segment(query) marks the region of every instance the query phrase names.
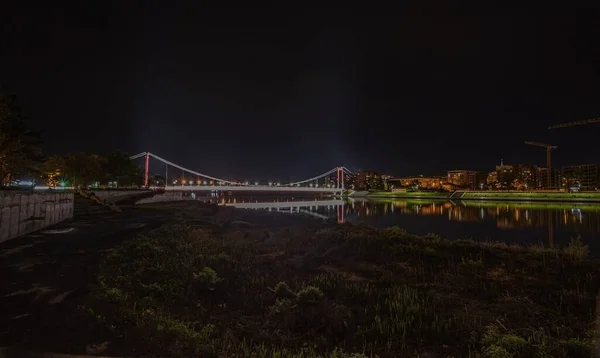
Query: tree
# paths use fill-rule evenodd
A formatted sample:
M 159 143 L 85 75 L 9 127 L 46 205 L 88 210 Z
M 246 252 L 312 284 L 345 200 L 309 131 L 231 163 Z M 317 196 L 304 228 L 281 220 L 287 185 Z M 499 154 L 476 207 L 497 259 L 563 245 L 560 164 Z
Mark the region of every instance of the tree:
M 407 186 L 407 190 L 410 191 L 418 191 L 420 183 L 418 179 L 413 179 L 410 184 Z
M 65 157 L 57 156 L 53 156 L 46 159 L 46 160 L 42 165 L 41 170 L 44 176 L 46 184 L 50 187 L 63 186 L 67 185 L 67 180 L 65 172 L 66 166 L 66 162 Z
M 54 156 L 47 159 L 42 167 L 47 179 L 46 180 L 55 185 L 62 181 L 70 186 L 81 188 L 85 188 L 97 182 L 102 182 L 105 177 L 103 165 L 104 159 L 95 154 L 88 154 L 81 152 L 75 152 L 62 156 Z
M 90 154 L 79 152 L 75 152 L 62 156 L 53 156 L 48 158 L 43 166 L 43 171 L 46 177 L 46 181 L 49 186 L 56 186 L 62 183 L 66 185 L 83 188 L 87 188 L 96 183 L 100 185 L 108 184 L 110 182 L 116 182 L 118 186 L 140 185 L 142 179 L 141 170 L 134 162 L 130 160 L 128 155 L 124 153 L 114 153 L 105 158 L 95 154 Z
M 41 134 L 28 129 L 24 122 L 21 110 L 17 103 L 16 96 L 0 91 L 0 186 L 7 185 L 16 175 L 29 175 L 38 173 L 40 162 L 41 164 Z
M 65 170 L 66 178 L 70 179 L 74 187 L 86 188 L 94 183 L 102 181 L 104 176 L 103 167 L 103 158 L 95 154 L 88 154 L 80 152 L 73 153 L 69 153 L 66 157 L 66 166 Z
M 106 180 L 109 182 L 116 182 L 118 186 L 135 186 L 141 184 L 142 176 L 141 170 L 135 162 L 130 159 L 128 154 L 119 152 L 116 152 L 109 155 L 104 162 L 104 171 L 106 175 Z

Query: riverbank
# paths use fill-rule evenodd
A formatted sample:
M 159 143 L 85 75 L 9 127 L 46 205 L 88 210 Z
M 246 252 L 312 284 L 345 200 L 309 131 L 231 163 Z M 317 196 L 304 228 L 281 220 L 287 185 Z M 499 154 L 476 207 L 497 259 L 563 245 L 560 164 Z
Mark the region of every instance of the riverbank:
M 74 220 L 56 228 L 55 234 L 39 234 L 0 246 L 2 326 L 0 344 L 50 352 L 122 356 L 285 357 L 392 357 L 415 356 L 430 357 L 469 356 L 477 352 L 492 356 L 517 356 L 588 357 L 593 347 L 594 316 L 599 264 L 588 257 L 587 247 L 576 241 L 563 250 L 475 243 L 471 241 L 447 241 L 433 235 L 418 237 L 394 228 L 382 230 L 324 221 L 298 215 L 220 207 L 189 201 L 125 207 L 121 214 L 103 208 L 77 212 Z M 75 229 L 62 235 L 57 233 L 68 226 Z
M 474 200 L 485 201 L 489 200 L 496 201 L 529 201 L 552 202 L 581 202 L 600 203 L 600 193 L 594 192 L 571 193 L 555 192 L 503 192 L 487 191 L 483 192 L 457 191 L 451 193 L 443 192 L 431 192 L 427 191 L 419 192 L 387 192 L 377 191 L 355 197 L 380 198 L 388 198 L 446 200 Z
M 373 356 L 386 357 L 418 356 L 439 357 L 483 354 L 494 357 L 513 356 L 589 357 L 593 348 L 594 315 L 600 265 L 587 257 L 587 247 L 576 241 L 563 250 L 476 243 L 472 241 L 447 241 L 435 236 L 416 237 L 396 228 L 382 230 L 350 225 L 337 225 L 288 215 L 223 208 L 229 211 L 200 215 L 192 204 L 173 204 L 166 207 L 153 207 L 146 210 L 167 210 L 175 218 L 174 222 L 124 243 L 111 252 L 99 272 L 99 281 L 90 298 L 79 310 L 113 337 L 111 349 L 116 353 L 173 356 L 210 356 L 351 357 Z

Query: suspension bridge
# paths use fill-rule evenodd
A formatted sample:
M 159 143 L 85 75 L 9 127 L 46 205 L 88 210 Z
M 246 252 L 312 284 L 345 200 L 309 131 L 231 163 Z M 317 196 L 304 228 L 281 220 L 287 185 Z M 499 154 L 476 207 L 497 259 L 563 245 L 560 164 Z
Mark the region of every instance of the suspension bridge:
M 148 152 L 143 152 L 130 157 L 131 160 L 144 159 L 144 187 L 151 187 L 149 180 L 150 158 L 156 159 L 166 165 L 164 184 L 164 189 L 171 191 L 251 191 L 258 192 L 262 191 L 279 192 L 298 192 L 331 193 L 342 193 L 345 189 L 345 182 L 349 176 L 355 174 L 343 166 L 334 168 L 317 176 L 305 180 L 281 184 L 269 182 L 268 185 L 261 185 L 256 182 L 253 184 L 250 183 L 223 179 L 205 174 L 189 169 L 167 160 L 155 154 Z M 176 168 L 192 176 L 193 179 L 188 180 L 184 179 L 173 181 L 173 185 L 169 185 L 168 178 L 168 167 Z M 326 184 L 318 183 L 323 179 L 330 179 L 330 182 Z M 331 179 L 335 174 L 335 181 Z

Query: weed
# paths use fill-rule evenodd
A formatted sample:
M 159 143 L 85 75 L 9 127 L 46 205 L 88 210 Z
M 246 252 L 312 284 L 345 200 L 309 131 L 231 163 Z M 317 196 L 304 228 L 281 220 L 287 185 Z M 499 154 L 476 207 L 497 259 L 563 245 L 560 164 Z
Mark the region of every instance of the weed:
M 298 301 L 303 303 L 314 304 L 320 302 L 323 297 L 322 291 L 318 288 L 313 286 L 305 286 L 299 291 L 297 295 L 298 297 Z
M 212 268 L 208 267 L 204 267 L 199 273 L 194 273 L 193 276 L 194 281 L 204 286 L 210 290 L 214 290 L 214 285 L 219 282 L 223 280 L 218 275 Z
M 568 246 L 564 250 L 565 255 L 575 261 L 580 261 L 584 260 L 588 257 L 589 251 L 589 247 L 583 243 L 580 236 L 576 236 L 578 237 L 571 238 Z
M 591 355 L 593 339 L 586 333 L 594 328 L 596 277 L 600 265 L 588 257 L 588 248 L 577 238 L 564 250 L 476 242 L 469 240 L 449 241 L 432 234 L 422 237 L 410 235 L 398 227 L 381 230 L 363 226 L 340 225 L 308 230 L 272 232 L 278 238 L 266 244 L 261 237 L 265 230 L 247 228 L 215 233 L 189 228 L 183 223 L 166 226 L 130 241 L 117 248 L 106 258 L 91 302 L 80 308 L 81 312 L 120 335 L 126 336 L 140 354 L 175 356 L 208 356 L 351 358 L 419 356 L 437 352 L 444 356 L 523 357 L 585 357 Z

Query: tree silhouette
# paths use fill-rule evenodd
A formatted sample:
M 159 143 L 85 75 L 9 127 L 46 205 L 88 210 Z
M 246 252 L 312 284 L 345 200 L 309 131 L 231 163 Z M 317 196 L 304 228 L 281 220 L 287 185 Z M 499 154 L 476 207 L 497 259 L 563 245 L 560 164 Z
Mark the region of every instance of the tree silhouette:
M 16 95 L 8 94 L 0 90 L 0 186 L 4 186 L 10 183 L 12 179 L 19 175 L 33 175 L 39 173 L 39 166 L 41 163 L 41 134 L 32 131 L 25 125 L 21 110 L 17 103 Z
M 128 154 L 119 152 L 116 152 L 109 155 L 104 162 L 104 171 L 106 175 L 106 180 L 109 182 L 116 182 L 120 186 L 132 186 L 141 185 L 142 178 L 142 174 L 141 170 L 135 162 L 130 159 Z
M 105 158 L 95 154 L 91 154 L 80 152 L 75 152 L 62 156 L 53 156 L 48 158 L 43 166 L 43 171 L 46 175 L 46 180 L 49 186 L 55 186 L 62 182 L 71 186 L 85 189 L 96 182 L 101 185 L 105 185 L 111 182 L 115 182 L 120 186 L 137 186 L 141 185 L 142 178 L 141 169 L 124 153 L 114 153 Z

